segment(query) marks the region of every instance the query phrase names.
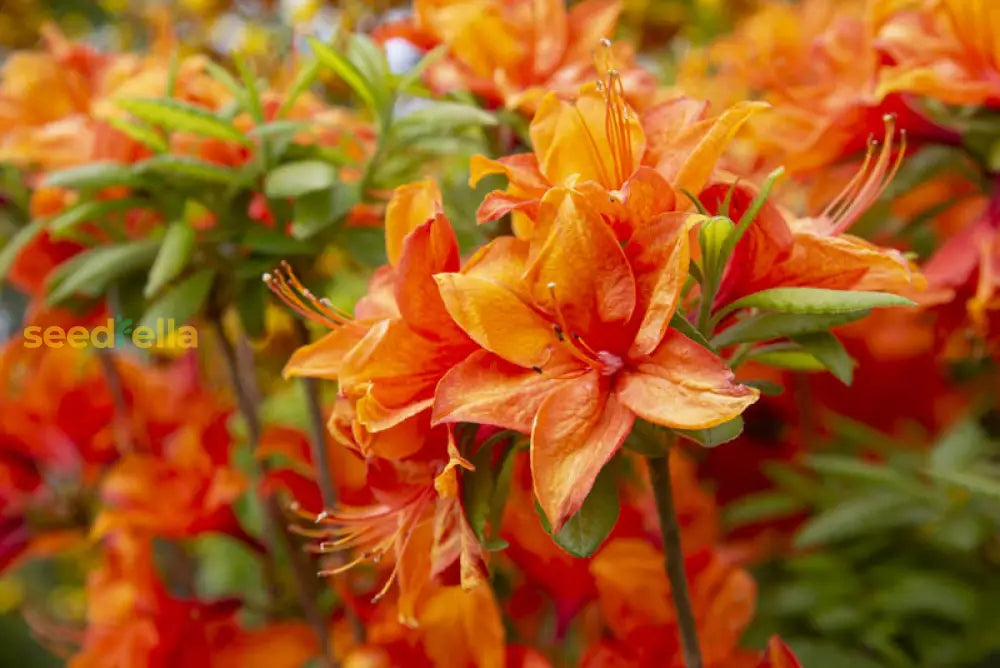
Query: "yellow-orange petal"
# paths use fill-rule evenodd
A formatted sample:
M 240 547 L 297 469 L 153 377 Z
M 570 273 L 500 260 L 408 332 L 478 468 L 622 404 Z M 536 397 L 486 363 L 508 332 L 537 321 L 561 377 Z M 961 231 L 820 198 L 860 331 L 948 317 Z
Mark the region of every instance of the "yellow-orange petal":
M 343 358 L 367 333 L 369 327 L 360 323 L 349 323 L 331 332 L 314 342 L 298 348 L 292 355 L 283 369 L 283 375 L 286 379 L 293 377 L 310 377 L 336 380 L 339 374 Z
M 712 427 L 734 418 L 758 399 L 759 392 L 755 389 L 734 383 L 733 373 L 723 361 L 708 350 L 674 330 L 669 330 L 660 345 L 651 355 L 630 361 L 630 367 L 619 375 L 614 393 L 620 401 L 638 416 L 648 421 L 665 426 L 683 429 L 700 429 Z
M 621 446 L 631 429 L 636 416 L 619 402 L 605 387 L 606 381 L 594 370 L 584 375 L 563 381 L 560 387 L 551 392 L 542 403 L 535 418 L 531 436 L 530 460 L 535 495 L 554 532 L 558 532 L 569 518 L 578 510 L 589 493 L 599 472 Z
M 396 265 L 402 252 L 404 241 L 409 233 L 442 211 L 441 196 L 439 188 L 433 179 L 426 180 L 400 186 L 395 189 L 386 207 L 385 220 L 385 233 L 387 257 L 390 265 Z
M 556 341 L 551 324 L 528 306 L 510 290 L 487 279 L 456 273 L 447 273 L 435 276 L 446 308 L 458 325 L 479 345 L 507 360 L 526 368 L 545 365 L 550 356 L 550 349 Z

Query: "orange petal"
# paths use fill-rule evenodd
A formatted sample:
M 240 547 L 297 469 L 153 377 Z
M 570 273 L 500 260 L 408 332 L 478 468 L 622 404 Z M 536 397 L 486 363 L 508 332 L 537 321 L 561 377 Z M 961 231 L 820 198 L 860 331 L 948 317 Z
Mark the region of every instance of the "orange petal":
M 408 234 L 422 224 L 433 218 L 442 211 L 441 196 L 438 186 L 432 179 L 396 187 L 387 205 L 385 216 L 385 232 L 387 257 L 390 265 L 394 265 L 398 262 L 403 249 L 404 241 Z
M 542 374 L 510 363 L 487 351 L 477 351 L 446 374 L 436 389 L 432 418 L 434 423 L 449 422 L 470 422 L 492 425 L 525 433 L 530 431 L 535 415 L 546 396 L 563 382 L 552 376 L 562 376 L 567 369 L 548 369 Z M 571 369 L 580 365 L 572 360 L 562 366 Z
M 349 323 L 327 334 L 320 339 L 297 349 L 286 364 L 282 372 L 284 378 L 299 377 L 310 377 L 337 380 L 343 358 L 367 334 L 368 326 L 361 323 Z
M 586 61 L 591 59 L 593 51 L 599 40 L 613 36 L 622 6 L 621 0 L 584 0 L 573 5 L 568 15 L 570 31 L 570 41 L 563 62 Z
M 550 357 L 549 349 L 556 342 L 551 324 L 524 303 L 511 291 L 487 279 L 456 273 L 436 275 L 444 303 L 455 322 L 479 345 L 507 360 L 523 367 L 543 366 Z
M 669 330 L 661 345 L 649 356 L 631 361 L 631 368 L 620 374 L 615 390 L 617 398 L 639 417 L 660 425 L 684 429 L 704 429 L 723 423 L 739 415 L 758 398 L 758 390 L 735 384 L 733 373 L 720 358 L 675 330 Z
M 757 668 L 803 668 L 795 655 L 781 639 L 778 635 L 772 635 L 769 640 L 767 648 Z
M 418 226 L 406 237 L 396 270 L 395 299 L 401 314 L 411 328 L 430 339 L 452 339 L 464 337 L 447 312 L 433 275 L 444 272 L 456 271 L 461 267 L 458 243 L 451 225 L 443 215 L 438 215 Z
M 563 318 L 575 331 L 584 334 L 603 322 L 625 321 L 632 315 L 636 300 L 636 284 L 627 260 L 615 235 L 598 213 L 581 202 L 567 190 L 553 189 L 543 200 L 545 214 L 540 212 L 540 225 L 547 229 L 545 242 L 524 275 L 531 287 L 535 302 L 554 314 L 561 312 Z
M 479 586 L 467 591 L 459 587 L 442 587 L 434 591 L 423 607 L 419 619 L 425 650 L 432 664 L 438 666 L 476 666 L 480 668 L 503 668 L 505 661 L 504 629 L 500 609 L 489 586 Z
M 598 373 L 593 371 L 566 381 L 543 401 L 536 416 L 532 431 L 530 458 L 535 494 L 554 531 L 558 532 L 569 518 L 578 510 L 589 493 L 599 472 L 621 446 L 632 427 L 636 417 L 609 393 Z
M 694 221 L 686 222 L 691 217 L 686 214 L 666 214 L 637 228 L 626 247 L 626 254 L 636 277 L 637 293 L 637 312 L 642 314 L 641 323 L 629 353 L 635 356 L 648 355 L 657 347 L 664 336 L 675 311 L 688 273 L 689 259 L 689 231 Z
M 675 188 L 679 191 L 685 190 L 691 193 L 698 193 L 708 180 L 717 162 L 739 129 L 752 115 L 761 110 L 769 108 L 769 104 L 762 102 L 741 102 L 732 106 L 715 119 L 690 153 L 673 180 Z M 685 199 L 681 201 L 682 209 L 689 208 L 692 204 Z

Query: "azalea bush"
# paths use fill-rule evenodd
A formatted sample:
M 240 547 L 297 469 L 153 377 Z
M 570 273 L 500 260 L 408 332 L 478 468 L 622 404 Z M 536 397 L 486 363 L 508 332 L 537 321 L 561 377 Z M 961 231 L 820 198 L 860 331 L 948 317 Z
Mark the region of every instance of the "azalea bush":
M 1000 356 L 1000 13 L 984 0 L 621 3 L 614 0 L 415 0 L 410 7 L 379 2 L 169 3 L 154 6 L 24 7 L 20 31 L 0 20 L 0 41 L 9 45 L 0 72 L 0 395 L 0 638 L 30 664 L 86 666 L 669 666 L 684 667 L 990 666 L 1000 655 L 994 608 L 1000 592 L 1000 410 L 996 363 Z

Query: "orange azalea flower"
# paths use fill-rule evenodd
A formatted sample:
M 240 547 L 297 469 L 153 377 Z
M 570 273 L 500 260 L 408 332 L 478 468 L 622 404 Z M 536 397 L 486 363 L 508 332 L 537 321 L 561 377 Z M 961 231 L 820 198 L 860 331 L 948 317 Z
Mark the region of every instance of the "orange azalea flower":
M 105 542 L 104 564 L 89 576 L 86 589 L 88 625 L 81 650 L 68 661 L 71 668 L 92 668 L 146 666 L 152 668 L 182 666 L 221 668 L 243 666 L 268 666 L 292 668 L 315 656 L 318 650 L 313 632 L 302 623 L 286 622 L 247 632 L 237 624 L 238 601 L 203 602 L 173 598 L 159 578 L 150 540 L 119 532 Z
M 990 0 L 874 0 L 873 7 L 877 20 L 878 47 L 888 56 L 889 64 L 881 69 L 878 91 L 880 96 L 896 92 L 912 93 L 937 99 L 950 104 L 995 106 L 1000 104 L 1000 42 L 995 38 L 1000 26 L 1000 9 Z
M 437 422 L 472 421 L 531 433 L 531 460 L 536 496 L 556 531 L 579 508 L 602 467 L 620 447 L 637 416 L 668 427 L 694 429 L 714 426 L 735 417 L 758 398 L 756 390 L 734 384 L 728 367 L 712 353 L 668 327 L 678 301 L 688 266 L 688 228 L 683 216 L 666 216 L 637 229 L 624 250 L 603 218 L 568 191 L 554 190 L 542 200 L 538 224 L 548 231 L 542 248 L 530 249 L 527 241 L 501 237 L 477 253 L 461 272 L 436 275 L 446 307 L 457 323 L 482 347 L 446 375 L 438 387 L 433 415 Z
M 596 77 L 591 55 L 599 40 L 613 36 L 621 6 L 619 0 L 586 0 L 567 10 L 563 0 L 415 0 L 413 22 L 390 26 L 381 30 L 381 39 L 400 36 L 425 49 L 442 43 L 448 47 L 448 58 L 428 67 L 425 77 L 432 88 L 442 93 L 458 88 L 470 90 L 490 104 L 499 104 L 531 112 L 546 92 L 553 91 L 566 96 L 574 95 L 579 86 Z M 638 97 L 648 97 L 655 83 L 652 76 L 639 67 L 623 67 L 623 74 Z M 631 64 L 635 56 L 625 44 L 615 46 L 615 55 L 618 62 Z
M 866 136 L 880 130 L 882 115 L 895 112 L 911 136 L 958 143 L 957 135 L 933 124 L 899 95 L 876 96 L 879 59 L 874 40 L 872 18 L 864 0 L 850 0 L 832 3 L 827 0 L 808 0 L 802 3 L 766 2 L 731 35 L 718 40 L 705 49 L 691 52 L 681 65 L 678 88 L 687 94 L 708 97 L 719 109 L 745 99 L 761 99 L 771 104 L 774 111 L 751 120 L 747 141 L 741 143 L 745 169 L 784 167 L 794 174 L 820 168 L 863 149 Z
M 590 647 L 580 665 L 587 667 L 653 665 L 683 668 L 675 611 L 671 604 L 670 586 L 663 569 L 663 554 L 646 541 L 637 539 L 616 539 L 608 543 L 591 561 L 591 571 L 595 579 L 602 618 L 614 638 Z M 714 550 L 704 549 L 688 554 L 684 560 L 705 667 L 721 668 L 754 664 L 749 655 L 738 646 L 740 636 L 753 617 L 757 587 L 749 574 L 729 563 Z
M 924 279 L 897 250 L 881 247 L 845 233 L 881 195 L 899 167 L 905 150 L 905 134 L 897 155 L 893 155 L 895 118 L 889 115 L 885 118 L 886 140 L 881 146 L 872 141 L 859 171 L 840 194 L 817 216 L 797 218 L 787 222 L 784 213 L 767 201 L 738 244 L 729 262 L 716 298 L 716 304 L 725 304 L 747 294 L 778 286 L 805 286 L 834 289 L 880 290 L 905 293 L 925 287 Z M 700 195 L 709 212 L 727 213 L 736 221 L 743 215 L 753 198 L 753 192 L 741 185 L 713 184 Z M 731 189 L 731 211 L 721 211 L 721 207 Z
M 440 195 L 434 183 L 424 182 L 396 189 L 386 214 L 386 245 L 390 264 L 377 271 L 370 282 L 369 294 L 356 305 L 355 318 L 334 309 L 324 300 L 314 298 L 286 269 L 264 277 L 273 291 L 297 312 L 333 330 L 325 337 L 296 351 L 285 367 L 285 376 L 307 376 L 339 380 L 341 394 L 354 402 L 354 417 L 365 431 L 377 432 L 389 429 L 430 408 L 439 378 L 476 348 L 474 344 L 451 320 L 432 276 L 437 273 L 458 271 L 460 262 L 458 244 L 450 224 L 441 211 Z
M 623 80 L 615 69 L 608 69 L 602 83 L 584 87 L 574 102 L 565 102 L 552 93 L 543 99 L 530 125 L 533 153 L 512 155 L 493 160 L 477 155 L 471 161 L 470 186 L 489 174 L 505 174 L 509 182 L 507 190 L 488 193 L 476 215 L 481 224 L 515 211 L 515 233 L 528 238 L 534 233 L 531 223 L 537 216 L 539 201 L 553 187 L 573 188 L 587 197 L 624 239 L 632 229 L 658 214 L 689 206 L 680 190 L 696 192 L 704 186 L 715 163 L 738 128 L 763 104 L 739 103 L 715 119 L 703 120 L 704 106 L 689 100 L 673 100 L 650 110 L 642 121 L 625 99 Z
M 399 584 L 398 607 L 400 622 L 412 625 L 418 624 L 418 613 L 434 580 L 454 564 L 459 564 L 459 578 L 463 587 L 471 590 L 485 580 L 485 568 L 483 552 L 465 517 L 459 497 L 458 468 L 472 469 L 471 464 L 461 457 L 449 430 L 438 428 L 432 432 L 416 456 L 403 460 L 367 459 L 367 482 L 373 501 L 365 505 L 341 504 L 338 508 L 326 510 L 315 516 L 298 509 L 300 516 L 315 522 L 316 528 L 296 528 L 298 533 L 323 540 L 315 549 L 321 553 L 353 549 L 356 555 L 353 560 L 343 565 L 323 571 L 322 575 L 335 575 L 365 562 L 379 563 L 387 555 L 392 563 L 392 571 L 372 600 L 377 601 L 387 594 L 395 582 Z

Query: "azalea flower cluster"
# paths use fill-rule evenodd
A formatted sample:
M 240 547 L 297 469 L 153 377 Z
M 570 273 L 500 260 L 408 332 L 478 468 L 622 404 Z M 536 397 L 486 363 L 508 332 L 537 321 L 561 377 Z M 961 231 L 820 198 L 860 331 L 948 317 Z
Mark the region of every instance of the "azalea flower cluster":
M 134 349 L 121 334 L 107 347 L 72 347 L 63 336 L 29 348 L 15 330 L 0 352 L 0 590 L 9 591 L 34 639 L 72 665 L 633 666 L 788 668 L 880 661 L 888 665 L 976 665 L 998 649 L 983 625 L 994 564 L 997 513 L 995 364 L 1000 356 L 1000 246 L 997 12 L 984 0 L 883 0 L 738 3 L 643 22 L 615 0 L 415 0 L 407 12 L 363 20 L 361 3 L 338 13 L 355 32 L 300 40 L 282 65 L 247 51 L 225 57 L 186 52 L 169 15 L 153 12 L 145 53 L 103 51 L 46 26 L 41 48 L 9 54 L 0 71 L 0 198 L 6 242 L 0 249 L 0 314 L 34 329 L 190 324 L 197 347 Z M 666 25 L 697 43 L 668 53 L 654 47 Z M 407 68 L 390 67 L 400 49 L 420 53 Z

